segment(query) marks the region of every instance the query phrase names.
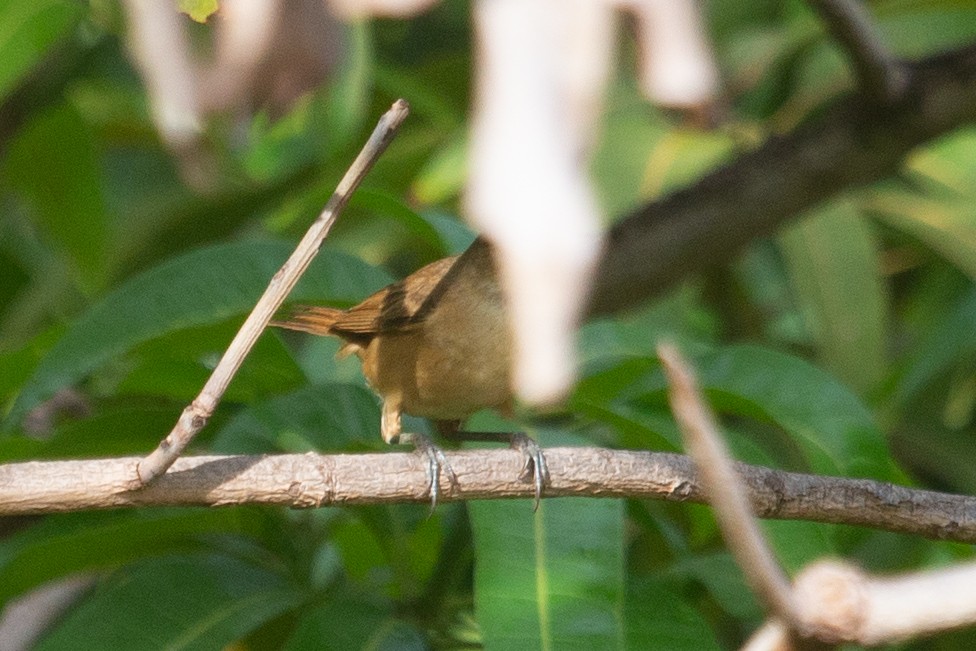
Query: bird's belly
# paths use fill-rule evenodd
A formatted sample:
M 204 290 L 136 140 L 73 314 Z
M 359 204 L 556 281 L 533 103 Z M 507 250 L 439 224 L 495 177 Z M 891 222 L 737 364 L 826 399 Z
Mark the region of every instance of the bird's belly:
M 404 411 L 412 415 L 441 420 L 464 419 L 479 409 L 507 404 L 510 400 L 509 359 L 507 341 L 498 342 L 503 345 L 485 345 L 484 339 L 478 342 L 458 337 L 448 341 L 429 332 L 379 337 L 373 340 L 364 352 L 363 365 L 364 374 L 372 387 L 383 397 L 398 394 Z

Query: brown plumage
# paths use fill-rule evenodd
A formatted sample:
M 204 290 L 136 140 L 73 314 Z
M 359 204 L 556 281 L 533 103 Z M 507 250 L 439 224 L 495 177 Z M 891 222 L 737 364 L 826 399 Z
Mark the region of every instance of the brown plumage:
M 483 407 L 508 408 L 512 399 L 510 376 L 510 340 L 504 307 L 488 245 L 480 238 L 462 255 L 439 260 L 382 289 L 348 310 L 313 306 L 300 306 L 284 319 L 273 321 L 271 325 L 315 334 L 337 336 L 345 342 L 340 354 L 355 353 L 360 358 L 366 379 L 383 400 L 382 436 L 388 443 L 397 441 L 401 433 L 401 412 L 434 419 L 444 431 Z

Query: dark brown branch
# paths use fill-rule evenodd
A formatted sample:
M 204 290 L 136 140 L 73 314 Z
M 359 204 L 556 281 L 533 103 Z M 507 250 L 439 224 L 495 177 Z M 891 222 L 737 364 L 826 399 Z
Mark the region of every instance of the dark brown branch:
M 865 92 L 839 101 L 803 126 L 783 137 L 776 137 L 689 187 L 639 209 L 611 229 L 605 255 L 598 270 L 589 313 L 596 315 L 622 310 L 652 298 L 697 270 L 731 260 L 746 243 L 765 235 L 831 196 L 885 178 L 897 170 L 903 158 L 915 147 L 976 120 L 976 46 L 971 46 L 905 66 L 906 84 L 900 98 L 882 108 Z
M 143 489 L 130 489 L 137 458 L 34 462 L 0 465 L 0 515 L 10 515 L 153 505 L 190 505 L 209 506 L 252 503 L 276 504 L 294 507 L 411 502 L 429 504 L 425 464 L 417 454 L 392 452 L 383 454 L 348 455 L 205 456 L 181 458 L 157 481 Z M 837 478 L 786 472 L 737 463 L 758 517 L 852 524 L 939 539 L 976 543 L 976 498 L 907 488 L 870 480 Z M 545 496 L 629 497 L 707 503 L 689 458 L 682 455 L 585 447 L 545 449 L 551 475 Z M 443 479 L 443 501 L 497 498 L 533 498 L 534 484 L 517 480 L 524 458 L 513 450 L 470 450 L 445 453 L 460 480 L 457 490 Z
M 807 0 L 823 20 L 832 36 L 845 51 L 862 88 L 878 102 L 885 103 L 895 100 L 905 88 L 905 76 L 901 63 L 888 50 L 880 38 L 867 8 L 862 0 Z

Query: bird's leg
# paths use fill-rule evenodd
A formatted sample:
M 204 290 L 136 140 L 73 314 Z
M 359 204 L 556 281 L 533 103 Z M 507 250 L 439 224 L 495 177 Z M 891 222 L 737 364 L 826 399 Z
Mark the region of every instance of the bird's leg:
M 532 438 L 521 432 L 481 432 L 465 431 L 460 429 L 461 421 L 435 421 L 438 431 L 444 438 L 461 441 L 475 441 L 504 442 L 509 444 L 511 448 L 522 454 L 523 458 L 523 465 L 518 477 L 520 481 L 534 480 L 535 488 L 535 496 L 534 509 L 537 510 L 545 487 L 549 482 L 550 478 L 547 462 L 541 448 Z
M 425 461 L 427 465 L 428 488 L 431 504 L 431 515 L 436 508 L 440 491 L 440 473 L 442 468 L 447 475 L 453 488 L 458 488 L 459 484 L 454 470 L 441 449 L 435 445 L 428 435 L 417 433 L 406 433 L 402 432 L 400 399 L 392 397 L 386 397 L 383 402 L 381 418 L 381 433 L 384 441 L 390 444 L 400 443 L 413 445 L 415 450 Z

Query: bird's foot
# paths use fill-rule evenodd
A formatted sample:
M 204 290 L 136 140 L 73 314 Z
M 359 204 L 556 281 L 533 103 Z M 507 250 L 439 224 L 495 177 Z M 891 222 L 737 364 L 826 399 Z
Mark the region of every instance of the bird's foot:
M 513 433 L 511 437 L 511 448 L 520 452 L 523 456 L 523 465 L 518 477 L 520 481 L 534 480 L 535 489 L 534 504 L 534 511 L 538 510 L 543 491 L 550 481 L 550 476 L 547 462 L 541 448 L 536 441 L 523 433 Z
M 476 432 L 460 430 L 458 421 L 438 421 L 437 426 L 443 437 L 455 440 L 478 441 L 509 442 L 511 448 L 521 453 L 524 459 L 522 467 L 518 476 L 519 481 L 533 481 L 535 486 L 534 505 L 534 510 L 537 510 L 543 493 L 550 480 L 550 474 L 545 457 L 538 443 L 524 433 L 496 432 Z
M 456 475 L 450 463 L 441 449 L 427 435 L 419 433 L 404 433 L 399 435 L 399 442 L 412 444 L 419 455 L 423 458 L 427 465 L 428 489 L 431 504 L 430 513 L 432 515 L 437 505 L 440 493 L 440 476 L 442 469 L 446 475 L 453 489 L 459 488 L 459 483 Z

